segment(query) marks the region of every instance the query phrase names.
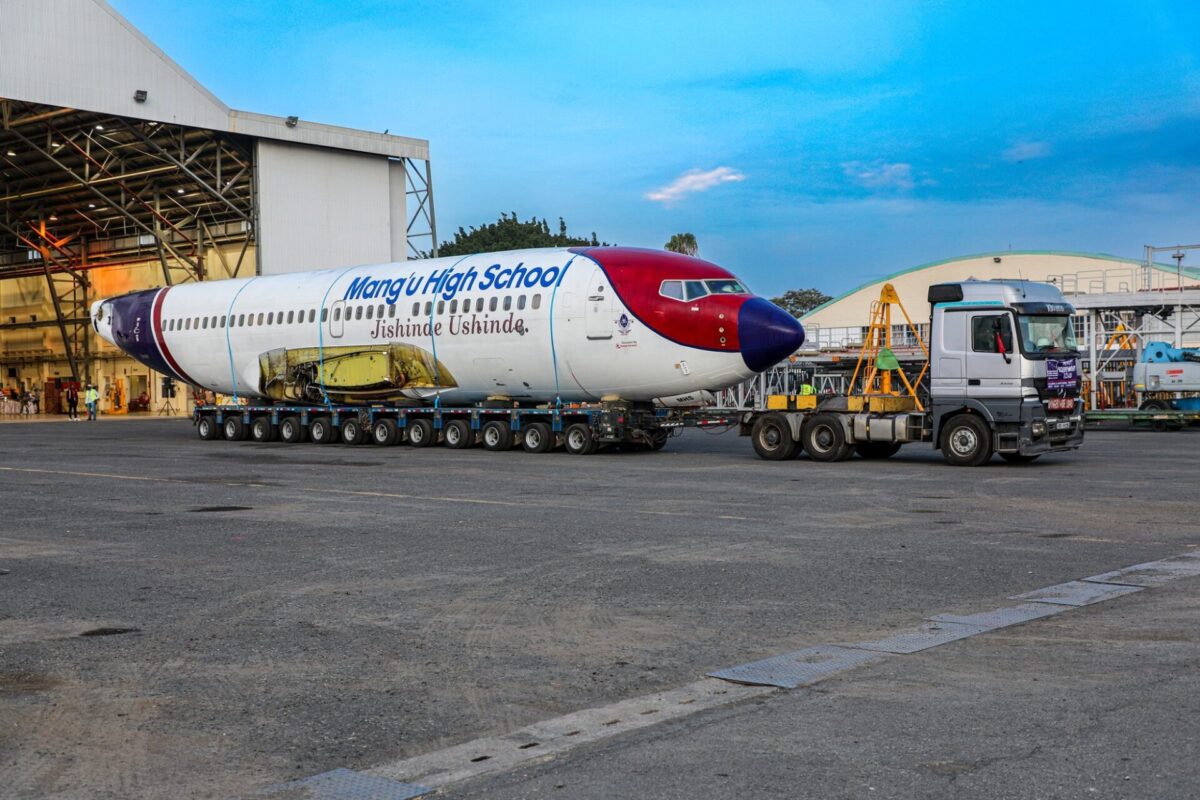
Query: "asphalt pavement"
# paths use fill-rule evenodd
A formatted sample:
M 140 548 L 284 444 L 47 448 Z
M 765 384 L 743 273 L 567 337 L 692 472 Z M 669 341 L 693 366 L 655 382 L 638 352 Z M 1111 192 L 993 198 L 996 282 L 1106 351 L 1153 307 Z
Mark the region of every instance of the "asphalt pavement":
M 107 420 L 96 423 L 4 424 L 0 430 L 0 780 L 13 798 L 229 797 L 335 770 L 364 771 L 567 715 L 685 686 L 714 670 L 814 645 L 878 637 L 934 614 L 992 609 L 1011 595 L 1200 548 L 1200 524 L 1189 478 L 1197 465 L 1198 432 L 1090 432 L 1082 450 L 1022 465 L 951 468 L 930 450 L 911 445 L 886 462 L 761 462 L 736 434 L 690 431 L 657 453 L 543 454 L 199 441 L 186 420 Z M 588 743 L 557 755 L 445 787 L 450 796 L 527 797 L 1191 797 L 1200 768 L 1195 765 L 1199 577 L 859 669 L 810 688 L 769 693 Z

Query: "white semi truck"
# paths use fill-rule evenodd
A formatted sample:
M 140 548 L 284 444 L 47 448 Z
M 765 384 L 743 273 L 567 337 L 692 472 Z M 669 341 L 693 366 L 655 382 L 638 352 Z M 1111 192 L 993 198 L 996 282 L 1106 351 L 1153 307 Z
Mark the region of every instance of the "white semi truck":
M 1056 287 L 1045 283 L 1005 280 L 970 280 L 931 286 L 927 295 L 931 308 L 929 346 L 918 376 L 910 378 L 891 350 L 891 305 L 904 309 L 889 283 L 877 304 L 848 394 L 836 396 L 774 395 L 767 399 L 766 408 L 743 415 L 742 432 L 751 436 L 756 452 L 765 459 L 782 460 L 805 452 L 814 461 L 843 461 L 857 453 L 862 458 L 887 458 L 908 442 L 930 442 L 952 465 L 979 466 L 996 454 L 1010 462 L 1029 462 L 1046 453 L 1078 449 L 1083 439 L 1080 363 L 1072 323 L 1073 309 Z

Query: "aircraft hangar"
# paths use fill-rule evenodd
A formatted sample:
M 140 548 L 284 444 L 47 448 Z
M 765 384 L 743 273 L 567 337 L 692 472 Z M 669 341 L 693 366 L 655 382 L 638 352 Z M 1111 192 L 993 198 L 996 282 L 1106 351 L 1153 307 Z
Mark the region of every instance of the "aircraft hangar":
M 40 391 L 42 412 L 57 412 L 58 393 L 69 380 L 98 386 L 103 412 L 189 413 L 189 396 L 94 335 L 87 319 L 91 301 L 129 291 L 189 282 L 401 260 L 436 251 L 437 242 L 428 140 L 231 109 L 102 0 L 8 0 L 0 33 L 0 387 L 10 393 Z

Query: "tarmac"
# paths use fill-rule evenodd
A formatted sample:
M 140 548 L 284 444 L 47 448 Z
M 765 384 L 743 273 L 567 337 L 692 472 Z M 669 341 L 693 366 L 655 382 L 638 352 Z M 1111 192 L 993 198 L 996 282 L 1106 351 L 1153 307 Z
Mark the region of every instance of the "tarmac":
M 16 798 L 400 797 L 412 785 L 461 798 L 1195 797 L 1200 686 L 1200 574 L 917 652 L 872 660 L 802 688 L 749 687 L 705 675 L 810 647 L 880 639 L 940 614 L 970 614 L 1018 603 L 1012 596 L 1145 562 L 1200 553 L 1194 485 L 1200 430 L 1090 432 L 1081 450 L 1021 465 L 950 468 L 932 450 L 912 444 L 887 462 L 762 462 L 736 433 L 689 431 L 658 453 L 543 454 L 199 441 L 185 419 L 107 420 L 100 422 L 0 426 L 0 795 Z M 338 779 L 361 794 L 338 794 Z

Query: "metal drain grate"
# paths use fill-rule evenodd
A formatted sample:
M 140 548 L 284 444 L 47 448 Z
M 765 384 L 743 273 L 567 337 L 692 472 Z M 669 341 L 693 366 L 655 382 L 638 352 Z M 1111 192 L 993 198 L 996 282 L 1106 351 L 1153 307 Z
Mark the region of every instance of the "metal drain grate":
M 434 791 L 429 788 L 395 781 L 385 778 L 366 774 L 343 768 L 339 768 L 304 779 L 276 785 L 254 793 L 249 797 L 279 800 L 406 800 Z
M 867 642 L 839 643 L 844 647 L 899 654 L 910 654 L 986 632 L 987 628 L 972 625 L 943 622 L 929 622 L 916 628 L 898 632 L 886 638 Z
M 1141 587 L 1081 581 L 1071 581 L 1064 583 L 1012 596 L 1010 598 L 1046 604 L 1056 604 L 1068 606 L 1083 606 L 1104 601 L 1128 594 L 1142 591 Z
M 1144 587 L 1154 587 L 1182 578 L 1200 576 L 1200 558 L 1186 556 L 1182 557 L 1144 563 L 1081 579 L 1090 582 L 1119 584 Z
M 927 618 L 929 621 L 955 623 L 974 626 L 987 630 L 993 630 L 1064 612 L 1068 607 L 1058 607 L 1049 603 L 1026 603 L 1021 605 L 967 615 L 941 614 Z
M 812 684 L 838 673 L 886 658 L 882 654 L 865 650 L 830 645 L 811 647 L 798 651 L 709 673 L 709 676 L 738 683 L 775 686 L 791 689 Z

